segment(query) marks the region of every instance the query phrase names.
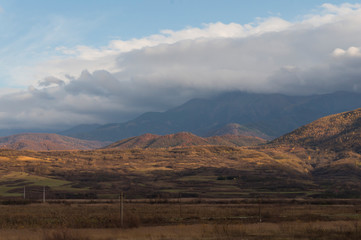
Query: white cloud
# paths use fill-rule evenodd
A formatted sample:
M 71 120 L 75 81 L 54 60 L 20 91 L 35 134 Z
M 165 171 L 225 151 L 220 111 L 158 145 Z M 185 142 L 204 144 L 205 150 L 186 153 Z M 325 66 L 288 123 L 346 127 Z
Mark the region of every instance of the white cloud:
M 346 54 L 346 51 L 342 49 L 338 48 L 337 48 L 333 51 L 332 55 L 336 57 L 342 56 Z
M 179 31 L 165 30 L 157 34 L 139 39 L 132 39 L 127 41 L 113 40 L 106 46 L 99 48 L 80 46 L 71 49 L 63 47 L 56 49 L 62 54 L 40 64 L 35 68 L 25 69 L 26 76 L 33 76 L 33 87 L 23 91 L 0 97 L 0 113 L 8 113 L 1 117 L 3 126 L 14 126 L 26 123 L 28 127 L 41 125 L 62 126 L 66 124 L 120 122 L 146 111 L 160 111 L 181 103 L 193 97 L 198 97 L 229 90 L 243 90 L 257 92 L 278 92 L 290 94 L 301 94 L 324 93 L 340 90 L 361 91 L 361 53 L 360 49 L 361 37 L 361 5 L 344 4 L 339 6 L 324 4 L 321 14 L 306 16 L 299 22 L 288 22 L 280 18 L 259 19 L 254 23 L 242 25 L 235 23 L 214 23 L 206 24 L 201 28 L 187 28 Z
M 353 14 L 355 10 L 359 10 L 361 8 L 361 4 L 356 4 L 344 3 L 340 5 L 336 5 L 328 3 L 324 3 L 322 6 L 326 12 L 332 13 L 343 16 L 344 15 Z
M 83 70 L 95 71 L 101 69 L 113 72 L 123 69 L 116 65 L 116 59 L 122 54 L 147 48 L 156 47 L 160 45 L 171 45 L 185 40 L 204 41 L 215 39 L 244 38 L 263 34 L 269 32 L 276 32 L 284 30 L 293 24 L 279 18 L 270 18 L 268 19 L 260 20 L 257 23 L 242 25 L 234 23 L 226 24 L 218 22 L 216 23 L 204 24 L 204 28 L 188 28 L 178 31 L 168 30 L 164 30 L 159 34 L 152 35 L 141 39 L 133 39 L 125 41 L 121 40 L 112 40 L 109 45 L 101 48 L 93 48 L 86 46 L 78 46 L 74 48 L 58 47 L 57 49 L 62 55 L 62 57 L 53 59 L 49 61 L 43 62 L 36 67 L 31 66 L 31 68 L 24 69 L 20 72 L 26 72 L 36 80 L 45 76 L 51 75 L 58 78 L 62 78 L 66 75 L 76 76 Z M 20 71 L 16 71 L 15 74 Z
M 336 57 L 346 56 L 347 57 L 361 57 L 361 48 L 352 46 L 347 49 L 348 50 L 342 50 L 344 49 L 337 48 L 333 51 L 332 55 Z
M 302 21 L 292 23 L 284 20 L 278 17 L 273 17 L 265 19 L 259 19 L 253 23 L 243 25 L 235 23 L 224 24 L 220 22 L 214 23 L 204 24 L 203 28 L 187 28 L 179 31 L 169 30 L 164 30 L 157 34 L 138 39 L 122 40 L 113 40 L 106 46 L 99 48 L 95 48 L 80 45 L 74 48 L 58 47 L 57 49 L 62 56 L 39 64 L 38 67 L 33 67 L 20 71 L 16 70 L 14 78 L 16 78 L 16 73 L 25 72 L 34 78 L 34 85 L 41 78 L 50 75 L 58 78 L 62 78 L 66 75 L 76 76 L 83 70 L 95 71 L 101 69 L 113 72 L 123 70 L 120 66 L 115 65 L 116 59 L 122 54 L 146 48 L 156 47 L 163 44 L 170 45 L 186 40 L 201 41 L 209 41 L 215 39 L 246 39 L 266 34 L 282 33 L 294 29 L 309 31 L 321 26 L 326 29 L 330 25 L 343 22 L 347 22 L 347 19 L 358 17 L 361 13 L 361 4 L 344 4 L 340 5 L 324 4 L 322 7 L 322 14 L 307 15 Z M 347 28 L 359 28 L 353 24 L 350 26 L 344 26 Z

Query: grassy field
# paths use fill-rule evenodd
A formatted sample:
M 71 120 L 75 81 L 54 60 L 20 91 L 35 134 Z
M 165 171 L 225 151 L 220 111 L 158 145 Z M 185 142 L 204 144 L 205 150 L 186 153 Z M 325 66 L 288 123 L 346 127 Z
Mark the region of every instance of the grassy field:
M 125 210 L 123 227 L 121 227 L 119 206 L 117 202 L 112 203 L 74 202 L 43 204 L 13 205 L 0 205 L 0 233 L 1 239 L 33 240 L 84 239 L 94 240 L 99 239 L 109 240 L 116 239 L 253 239 L 361 239 L 361 201 L 342 201 L 316 202 L 275 200 L 264 202 L 263 201 L 246 203 L 242 200 L 214 201 L 205 200 L 198 202 L 192 201 L 167 203 L 125 202 L 124 209 Z
M 70 181 L 34 175 L 25 172 L 21 172 L 11 171 L 12 172 L 4 171 L 0 171 L 1 176 L 0 181 L 0 195 L 4 197 L 23 197 L 24 191 L 24 187 L 26 188 L 25 191 L 29 194 L 28 198 L 31 197 L 31 192 L 35 191 L 37 188 L 46 186 L 47 189 L 51 189 L 53 191 L 65 191 L 70 192 L 75 191 L 79 192 L 80 191 L 86 191 L 89 189 L 85 188 L 80 189 L 78 188 L 73 188 Z M 38 191 L 42 191 L 39 188 Z

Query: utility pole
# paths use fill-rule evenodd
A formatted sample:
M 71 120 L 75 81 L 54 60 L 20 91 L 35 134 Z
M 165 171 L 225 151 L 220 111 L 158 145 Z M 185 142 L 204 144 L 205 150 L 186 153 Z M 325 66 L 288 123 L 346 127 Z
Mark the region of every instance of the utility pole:
M 45 186 L 43 186 L 43 202 L 44 204 L 46 200 L 45 197 Z
M 262 199 L 261 198 L 258 199 L 259 201 L 258 209 L 259 219 L 260 224 L 262 222 L 261 211 L 261 207 Z
M 123 229 L 123 223 L 124 217 L 123 219 L 124 215 L 124 202 L 123 204 L 124 200 L 124 196 L 122 191 L 119 197 L 120 203 L 119 201 L 120 205 L 120 214 L 121 226 Z
M 24 201 L 26 198 L 26 186 L 24 186 L 24 190 L 23 195 Z
M 178 198 L 179 206 L 179 215 L 181 219 L 182 217 L 182 203 L 181 205 L 182 196 L 180 192 L 179 195 L 179 200 Z

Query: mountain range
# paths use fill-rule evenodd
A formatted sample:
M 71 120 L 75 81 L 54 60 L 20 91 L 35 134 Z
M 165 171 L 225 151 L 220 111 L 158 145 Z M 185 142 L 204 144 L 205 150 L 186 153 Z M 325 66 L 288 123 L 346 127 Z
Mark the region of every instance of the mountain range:
M 121 189 L 133 198 L 145 198 L 151 196 L 160 196 L 177 197 L 181 193 L 189 197 L 209 197 L 213 198 L 228 197 L 262 197 L 347 198 L 361 198 L 361 108 L 354 110 L 327 116 L 305 125 L 266 144 L 238 147 L 241 143 L 251 144 L 258 137 L 250 137 L 230 135 L 202 138 L 190 133 L 181 133 L 162 136 L 151 134 L 126 139 L 96 150 L 48 151 L 30 151 L 4 150 L 0 151 L 1 169 L 0 187 L 4 187 L 1 194 L 7 196 L 22 196 L 24 184 L 33 184 L 34 176 L 39 176 L 49 184 L 63 179 L 58 187 L 51 187 L 55 198 L 64 196 L 85 197 L 91 194 L 96 197 L 108 196 Z M 12 136 L 7 139 L 8 144 L 12 138 L 31 138 L 33 146 L 46 147 L 41 149 L 54 149 L 53 144 L 46 141 L 54 141 L 58 136 L 24 134 L 26 136 Z M 79 140 L 65 138 L 74 146 Z M 14 143 L 15 149 L 21 150 L 26 148 Z M 79 196 L 80 187 L 82 192 Z
M 309 123 L 317 119 L 328 115 L 351 110 L 361 107 L 361 93 L 339 92 L 328 94 L 304 96 L 289 96 L 281 94 L 268 94 L 237 92 L 229 92 L 209 99 L 193 99 L 180 106 L 170 109 L 164 112 L 151 112 L 145 113 L 134 119 L 127 122 L 102 125 L 81 125 L 60 133 L 67 136 L 83 139 L 105 141 L 118 141 L 123 139 L 141 135 L 147 133 L 162 135 L 171 134 L 179 132 L 189 132 L 204 137 L 233 133 L 240 135 L 255 136 L 267 139 L 273 139 L 289 132 L 301 126 Z
M 328 123 L 329 117 L 335 125 L 334 119 L 340 115 L 330 116 L 318 120 L 311 124 L 300 128 L 292 132 L 296 128 L 334 112 L 341 112 L 358 108 L 361 104 L 361 93 L 338 92 L 330 94 L 306 96 L 288 96 L 280 94 L 261 94 L 238 92 L 230 92 L 208 99 L 194 99 L 180 106 L 161 113 L 146 113 L 133 120 L 124 123 L 100 125 L 98 124 L 80 125 L 62 132 L 62 135 L 41 133 L 33 134 L 20 134 L 0 138 L 0 147 L 19 150 L 25 149 L 42 151 L 47 150 L 95 149 L 104 147 L 113 142 L 108 148 L 151 148 L 180 146 L 203 145 L 244 146 L 256 145 L 284 134 L 284 133 L 291 132 L 280 138 L 273 141 L 272 144 L 284 142 L 302 144 L 308 143 L 307 147 L 325 145 L 336 147 L 346 139 L 339 137 L 321 141 L 314 138 L 320 136 L 320 132 L 324 128 L 328 129 L 327 134 L 337 131 Z M 354 139 L 351 147 L 355 150 L 355 132 L 349 130 L 350 126 L 343 130 L 350 134 L 344 138 Z M 357 110 L 347 114 L 357 117 Z M 340 120 L 345 125 L 348 121 L 346 117 Z M 307 135 L 304 129 L 308 129 Z M 336 125 L 342 129 L 341 125 Z

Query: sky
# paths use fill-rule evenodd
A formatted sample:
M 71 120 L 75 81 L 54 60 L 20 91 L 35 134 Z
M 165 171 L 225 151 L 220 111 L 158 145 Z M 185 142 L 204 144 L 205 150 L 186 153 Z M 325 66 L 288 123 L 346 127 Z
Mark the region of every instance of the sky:
M 0 129 L 19 128 L 31 128 L 64 129 L 78 124 L 123 122 L 149 111 L 164 111 L 195 97 L 209 97 L 223 92 L 236 90 L 260 93 L 279 93 L 293 95 L 323 94 L 341 90 L 361 92 L 361 1 L 281 0 L 243 0 L 153 0 L 123 0 L 34 0 L 30 1 L 16 0 L 0 0 Z

